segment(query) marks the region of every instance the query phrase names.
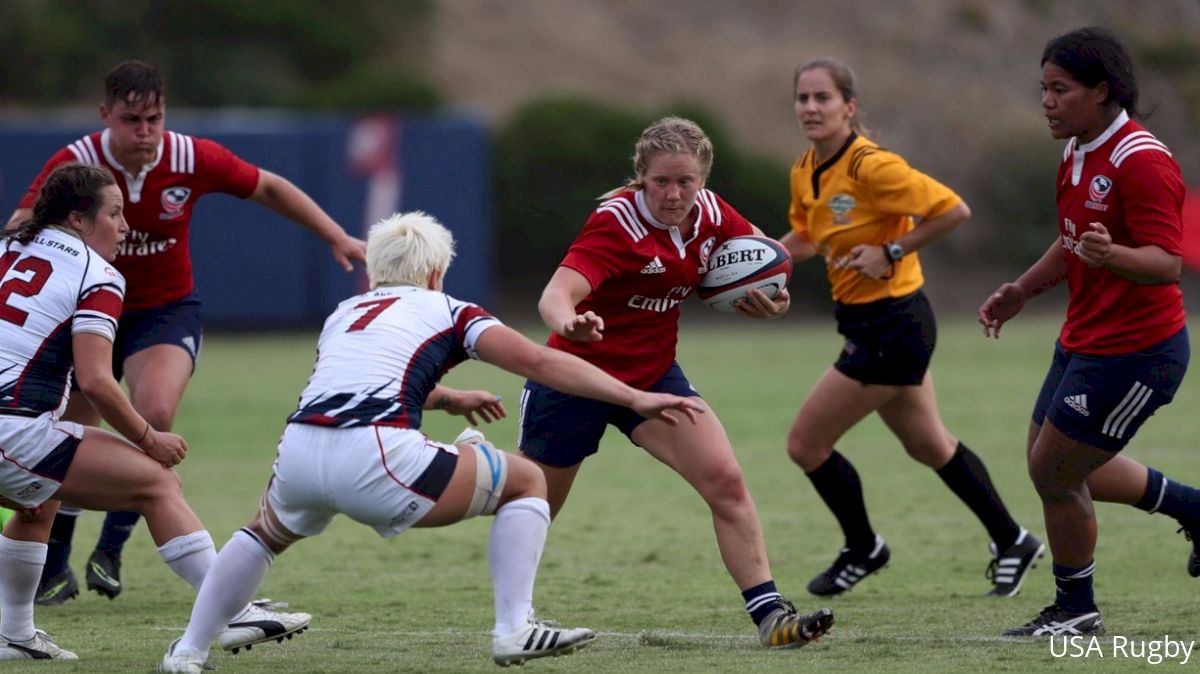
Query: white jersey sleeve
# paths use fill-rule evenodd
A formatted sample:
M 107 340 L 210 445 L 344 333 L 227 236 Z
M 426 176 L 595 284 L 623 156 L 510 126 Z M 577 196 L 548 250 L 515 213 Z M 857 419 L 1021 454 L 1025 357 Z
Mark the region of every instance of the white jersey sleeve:
M 93 263 L 89 265 L 84 277 L 72 323 L 72 334 L 83 333 L 95 333 L 115 342 L 116 332 L 122 309 L 124 294 L 124 279 L 116 269 L 98 256 L 94 255 Z

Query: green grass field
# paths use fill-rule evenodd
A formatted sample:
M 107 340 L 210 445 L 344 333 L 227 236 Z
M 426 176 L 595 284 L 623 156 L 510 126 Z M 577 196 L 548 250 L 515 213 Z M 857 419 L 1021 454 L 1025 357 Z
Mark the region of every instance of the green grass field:
M 1023 622 L 1053 599 L 1048 557 L 1015 599 L 986 600 L 987 537 L 980 525 L 931 472 L 909 459 L 876 418 L 863 423 L 838 445 L 862 475 L 873 522 L 894 551 L 889 567 L 844 597 L 818 601 L 803 591 L 808 579 L 831 561 L 842 541 L 834 520 L 782 448 L 786 430 L 798 405 L 840 348 L 830 320 L 753 323 L 732 318 L 684 330 L 679 360 L 722 419 L 732 439 L 760 512 L 777 583 L 802 609 L 831 606 L 839 621 L 832 635 L 807 649 L 772 653 L 760 649 L 736 589 L 719 562 L 707 509 L 680 479 L 611 430 L 599 455 L 589 460 L 562 515 L 551 530 L 534 602 L 542 615 L 596 629 L 601 639 L 575 656 L 527 663 L 528 671 L 667 672 L 803 670 L 829 672 L 1122 671 L 1146 662 L 1111 657 L 1110 636 L 1200 640 L 1196 609 L 1200 582 L 1184 572 L 1188 547 L 1172 520 L 1117 506 L 1101 505 L 1096 593 L 1109 628 L 1104 659 L 1054 659 L 1047 644 L 999 639 L 999 630 Z M 281 645 L 268 644 L 234 657 L 217 650 L 212 661 L 227 673 L 495 671 L 490 658 L 491 596 L 486 561 L 487 518 L 439 530 L 417 530 L 388 543 L 349 520 L 339 520 L 322 536 L 300 544 L 277 561 L 262 593 L 315 615 L 311 631 Z M 211 336 L 176 426 L 191 445 L 181 470 L 188 499 L 220 545 L 252 516 L 270 468 L 278 435 L 310 371 L 316 334 L 265 337 Z M 1024 472 L 1024 444 L 1030 407 L 1050 357 L 1057 321 L 1025 319 L 1008 326 L 1000 342 L 988 341 L 967 321 L 944 323 L 934 368 L 945 424 L 983 457 L 1017 519 L 1042 536 L 1041 508 Z M 79 663 L 8 665 L 5 671 L 149 672 L 188 619 L 193 592 L 162 565 L 143 526 L 130 543 L 124 567 L 125 593 L 113 603 L 89 592 L 59 609 L 38 609 L 38 624 L 82 657 Z M 1194 374 L 1175 402 L 1144 427 L 1128 454 L 1186 482 L 1200 482 L 1194 454 L 1200 392 Z M 467 363 L 450 374 L 446 384 L 491 389 L 511 404 L 509 418 L 484 430 L 499 446 L 513 447 L 520 380 L 482 364 Z M 100 515 L 82 518 L 73 561 L 78 574 L 98 530 Z M 425 431 L 446 441 L 462 429 L 462 419 L 430 412 Z

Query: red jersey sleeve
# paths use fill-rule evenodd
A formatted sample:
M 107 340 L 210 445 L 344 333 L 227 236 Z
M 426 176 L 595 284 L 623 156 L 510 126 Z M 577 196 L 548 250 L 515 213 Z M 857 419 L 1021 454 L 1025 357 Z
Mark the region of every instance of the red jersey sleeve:
M 577 271 L 587 279 L 594 291 L 608 278 L 628 263 L 629 237 L 625 234 L 613 214 L 600 211 L 593 213 L 576 239 L 572 244 L 560 265 Z
M 25 194 L 19 202 L 16 208 L 25 208 L 32 209 L 36 202 L 41 188 L 46 178 L 52 170 L 61 164 L 78 161 L 73 153 L 68 148 L 62 148 L 47 161 L 42 170 L 36 177 Z
M 1186 190 L 1178 165 L 1167 155 L 1161 152 L 1143 151 L 1129 156 L 1124 162 L 1116 184 L 1129 234 L 1137 246 L 1155 245 L 1172 255 L 1182 255 L 1182 211 Z
M 206 191 L 227 193 L 240 198 L 248 198 L 254 191 L 259 181 L 259 171 L 258 167 L 245 161 L 217 142 L 201 138 L 195 138 L 195 147 L 197 162 L 197 174 L 203 177 L 207 185 Z

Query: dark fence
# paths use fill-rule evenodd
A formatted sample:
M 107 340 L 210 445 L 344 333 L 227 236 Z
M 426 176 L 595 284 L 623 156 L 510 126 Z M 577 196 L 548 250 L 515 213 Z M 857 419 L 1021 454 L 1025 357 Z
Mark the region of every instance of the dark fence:
M 171 130 L 216 140 L 248 161 L 288 178 L 311 196 L 349 232 L 362 237 L 371 223 L 395 211 L 422 210 L 435 216 L 455 233 L 458 253 L 446 283 L 446 291 L 459 298 L 487 305 L 493 301 L 488 142 L 486 131 L 475 119 L 454 116 L 357 118 L 252 112 L 171 112 L 167 117 Z M 337 302 L 367 286 L 362 269 L 347 275 L 334 261 L 326 244 L 311 233 L 255 203 L 213 193 L 199 202 L 192 221 L 191 248 L 198 290 L 203 300 L 206 326 L 227 329 L 268 329 L 318 325 Z M 5 222 L 46 160 L 65 145 L 99 128 L 99 124 L 75 117 L 11 116 L 0 119 L 0 215 Z

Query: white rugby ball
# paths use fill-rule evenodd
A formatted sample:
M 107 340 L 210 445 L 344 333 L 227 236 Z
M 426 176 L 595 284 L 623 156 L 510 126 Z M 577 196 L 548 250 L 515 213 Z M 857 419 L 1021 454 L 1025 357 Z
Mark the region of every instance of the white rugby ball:
M 733 303 L 747 294 L 747 290 L 754 288 L 762 290 L 768 297 L 773 298 L 788 284 L 792 270 L 792 259 L 788 250 L 778 241 L 764 236 L 742 236 L 728 239 L 711 253 L 706 266 L 706 270 L 697 289 L 697 294 L 704 303 L 717 310 L 732 313 L 736 312 Z

